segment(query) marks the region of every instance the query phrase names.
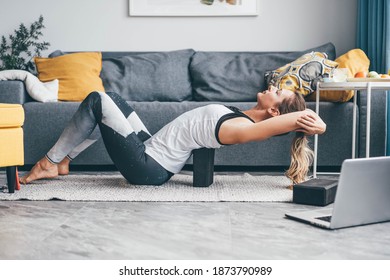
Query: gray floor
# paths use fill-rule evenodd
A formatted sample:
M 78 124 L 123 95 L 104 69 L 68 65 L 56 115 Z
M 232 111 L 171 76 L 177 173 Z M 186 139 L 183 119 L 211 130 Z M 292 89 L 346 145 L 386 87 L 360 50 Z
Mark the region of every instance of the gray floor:
M 290 203 L 120 203 L 47 201 L 43 202 L 19 201 L 10 202 L 0 201 L 0 259 L 145 259 L 310 259 L 390 259 L 390 222 L 366 226 L 330 231 L 316 228 L 284 218 L 284 213 L 293 210 L 313 209 L 313 206 L 297 205 Z

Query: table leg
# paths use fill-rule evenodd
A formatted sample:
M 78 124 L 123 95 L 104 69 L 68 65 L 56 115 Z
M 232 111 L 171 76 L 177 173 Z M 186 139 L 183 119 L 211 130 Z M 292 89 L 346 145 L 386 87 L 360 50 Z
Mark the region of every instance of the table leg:
M 366 157 L 367 159 L 370 155 L 370 131 L 371 113 L 371 82 L 368 82 L 367 87 L 367 114 L 366 133 Z
M 315 134 L 314 137 L 314 149 L 313 168 L 313 178 L 317 178 L 317 167 L 318 149 L 318 134 Z M 315 109 L 318 116 L 319 114 L 319 104 L 320 96 L 319 83 L 317 83 L 316 94 L 316 107 Z
M 356 155 L 356 134 L 357 110 L 357 92 L 355 91 L 353 99 L 353 119 L 352 136 L 352 159 L 354 159 Z

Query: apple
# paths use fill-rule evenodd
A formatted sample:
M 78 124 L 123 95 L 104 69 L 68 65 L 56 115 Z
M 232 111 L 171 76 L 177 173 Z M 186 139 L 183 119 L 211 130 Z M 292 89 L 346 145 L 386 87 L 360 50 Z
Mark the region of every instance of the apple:
M 366 78 L 367 77 L 367 73 L 364 71 L 360 71 L 358 72 L 353 76 L 356 78 Z

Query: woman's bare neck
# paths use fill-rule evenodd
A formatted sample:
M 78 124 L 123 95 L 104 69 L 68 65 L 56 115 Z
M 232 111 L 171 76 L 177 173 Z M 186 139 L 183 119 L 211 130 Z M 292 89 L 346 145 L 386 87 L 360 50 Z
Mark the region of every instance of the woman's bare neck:
M 260 122 L 268 118 L 269 118 L 268 114 L 266 110 L 259 109 L 255 107 L 252 108 L 248 110 L 242 112 L 256 122 Z

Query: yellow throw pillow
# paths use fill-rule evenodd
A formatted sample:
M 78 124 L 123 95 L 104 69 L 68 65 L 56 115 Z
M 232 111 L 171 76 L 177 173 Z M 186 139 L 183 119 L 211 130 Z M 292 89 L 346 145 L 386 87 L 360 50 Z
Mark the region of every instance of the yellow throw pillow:
M 293 91 L 297 91 L 306 96 L 310 95 L 316 88 L 316 84 L 322 77 L 329 76 L 333 69 L 339 65 L 335 61 L 328 60 L 326 53 L 316 52 L 312 52 L 303 55 L 296 60 L 271 72 L 266 73 L 267 83 L 281 89 L 282 88 L 289 89 Z
M 38 78 L 43 82 L 52 81 L 50 80 L 59 79 L 59 87 L 58 100 L 65 101 L 82 101 L 91 91 L 104 91 L 103 82 L 99 76 L 102 68 L 102 56 L 100 52 L 82 52 L 80 53 L 74 53 L 52 58 L 43 58 L 35 57 L 35 62 L 38 73 Z
M 368 73 L 370 61 L 364 52 L 360 49 L 353 49 L 342 55 L 335 60 L 339 64 L 339 68 L 348 68 L 348 78 L 353 78 L 357 72 L 361 72 L 362 71 Z M 353 89 L 348 91 L 320 91 L 320 100 L 324 101 L 341 102 L 345 102 L 350 100 L 354 95 Z M 314 102 L 315 98 L 315 93 L 306 99 Z

